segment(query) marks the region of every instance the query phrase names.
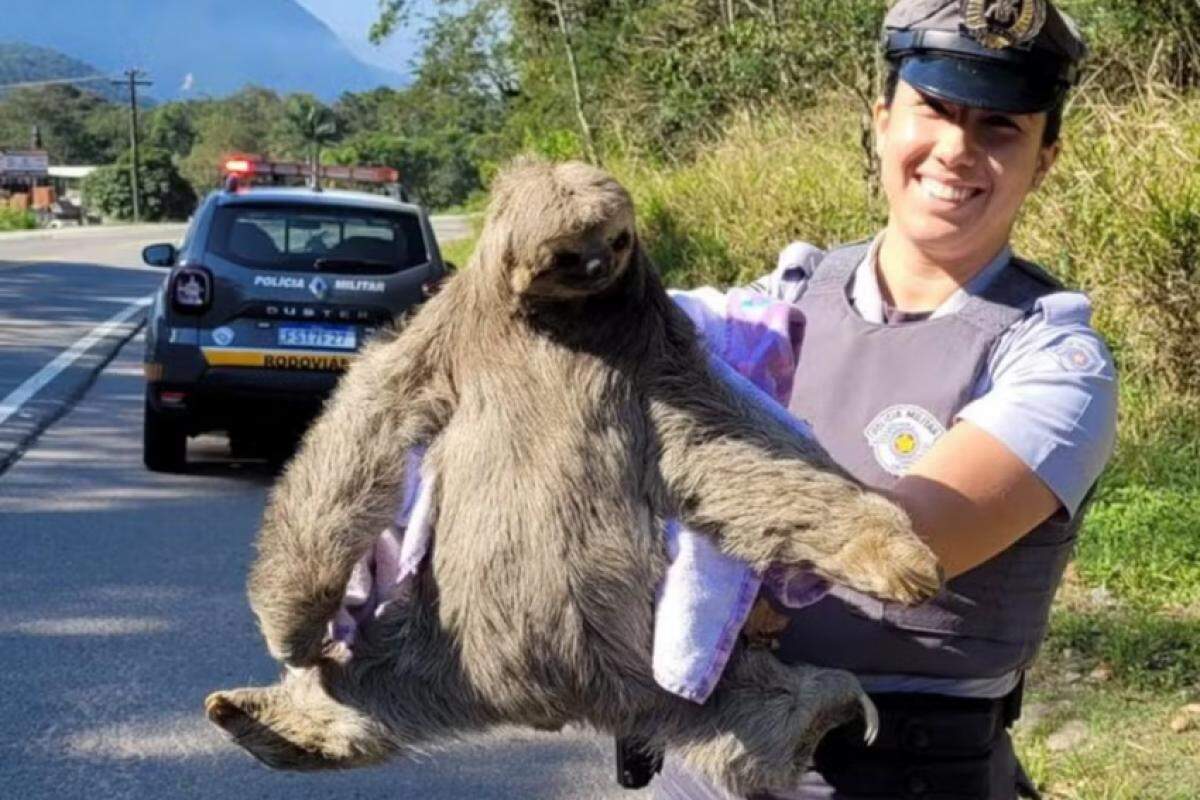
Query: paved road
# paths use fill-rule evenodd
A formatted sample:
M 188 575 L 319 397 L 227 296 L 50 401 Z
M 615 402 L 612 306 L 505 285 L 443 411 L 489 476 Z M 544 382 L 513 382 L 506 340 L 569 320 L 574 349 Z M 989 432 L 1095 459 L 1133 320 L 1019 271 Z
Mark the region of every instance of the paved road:
M 243 592 L 252 538 L 272 476 L 261 464 L 228 460 L 223 438 L 205 437 L 191 442 L 192 473 L 172 476 L 147 473 L 140 464 L 141 337 L 128 341 L 74 407 L 45 432 L 0 479 L 0 798 L 106 800 L 110 798 L 416 798 L 429 799 L 637 798 L 615 787 L 610 740 L 585 733 L 543 734 L 505 731 L 418 762 L 324 776 L 271 773 L 228 744 L 201 717 L 201 699 L 213 688 L 273 681 L 277 671 L 258 638 Z M 37 331 L 42 305 L 85 328 L 156 282 L 162 274 L 130 269 L 140 233 L 125 231 L 123 237 L 0 240 L 0 290 L 7 291 L 0 303 L 0 373 L 33 369 L 64 343 L 43 330 L 24 354 L 22 330 Z M 80 276 L 107 276 L 90 304 L 77 292 Z M 52 251 L 55 262 L 24 266 L 28 257 Z M 33 249 L 14 256 L 17 243 Z
M 146 243 L 177 240 L 184 229 L 179 225 L 72 229 L 0 235 L 0 472 L 36 434 L 68 408 L 88 386 L 96 372 L 135 331 L 145 315 L 140 305 L 161 283 L 167 272 L 141 264 L 140 250 Z M 36 390 L 30 397 L 11 395 L 17 389 Z

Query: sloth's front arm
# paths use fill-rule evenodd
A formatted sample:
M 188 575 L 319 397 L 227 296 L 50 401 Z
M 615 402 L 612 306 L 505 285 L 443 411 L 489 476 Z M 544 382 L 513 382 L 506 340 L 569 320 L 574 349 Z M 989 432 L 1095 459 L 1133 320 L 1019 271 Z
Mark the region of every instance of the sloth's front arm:
M 808 567 L 828 579 L 877 596 L 912 603 L 931 597 L 941 586 L 941 573 L 935 555 L 914 533 L 906 513 L 885 498 L 861 487 L 836 468 L 818 445 L 798 434 L 763 408 L 758 399 L 740 394 L 706 369 L 691 371 L 665 371 L 656 376 L 649 397 L 649 411 L 657 443 L 657 467 L 666 507 L 692 527 L 715 536 L 726 553 L 743 560 L 761 572 L 773 564 Z
M 269 497 L 257 545 L 258 553 L 249 578 L 249 599 L 273 656 L 293 665 L 311 664 L 319 658 L 327 624 L 337 610 L 354 564 L 391 520 L 402 483 L 406 451 L 430 438 L 449 415 L 452 401 L 446 377 L 440 370 L 438 314 L 421 313 L 398 338 L 368 346 L 346 374 Z

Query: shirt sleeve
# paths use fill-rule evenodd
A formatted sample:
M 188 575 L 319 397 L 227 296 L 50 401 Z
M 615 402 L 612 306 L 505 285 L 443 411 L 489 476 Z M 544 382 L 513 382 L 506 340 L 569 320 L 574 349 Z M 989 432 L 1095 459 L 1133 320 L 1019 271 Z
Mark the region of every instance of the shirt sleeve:
M 1113 453 L 1116 435 L 1117 384 L 1113 360 L 1101 337 L 1090 326 L 1091 306 L 1082 294 L 1063 292 L 1040 299 L 1032 315 L 1004 334 L 990 358 L 975 398 L 958 413 L 958 418 L 972 422 L 1002 442 L 1038 475 L 1073 517 Z

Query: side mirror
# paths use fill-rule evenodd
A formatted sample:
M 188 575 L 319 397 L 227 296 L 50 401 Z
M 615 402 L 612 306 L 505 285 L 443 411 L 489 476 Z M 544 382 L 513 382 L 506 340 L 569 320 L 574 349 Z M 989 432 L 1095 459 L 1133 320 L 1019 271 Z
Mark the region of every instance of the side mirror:
M 445 269 L 448 274 L 452 274 L 458 271 L 457 265 L 453 261 L 444 260 L 443 265 Z
M 147 245 L 142 252 L 142 258 L 145 263 L 152 266 L 163 267 L 171 267 L 175 265 L 176 259 L 178 254 L 174 245 L 166 243 Z

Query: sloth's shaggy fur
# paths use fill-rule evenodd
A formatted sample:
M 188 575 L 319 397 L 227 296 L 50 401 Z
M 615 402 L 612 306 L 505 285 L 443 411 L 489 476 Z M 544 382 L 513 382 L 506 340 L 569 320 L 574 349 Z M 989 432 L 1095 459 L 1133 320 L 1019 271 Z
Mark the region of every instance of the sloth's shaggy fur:
M 631 199 L 609 175 L 585 165 L 520 162 L 500 176 L 474 259 L 393 339 L 370 345 L 346 376 L 269 498 L 249 585 L 250 600 L 272 654 L 290 666 L 280 685 L 215 693 L 206 700 L 207 715 L 254 755 L 274 768 L 305 769 L 366 765 L 503 723 L 552 728 L 575 722 L 667 747 L 703 773 L 740 793 L 795 782 L 824 731 L 861 713 L 864 695 L 849 673 L 781 664 L 765 650 L 740 647 L 711 699 L 701 707 L 658 688 L 650 671 L 654 593 L 666 567 L 659 523 L 676 516 L 760 570 L 774 563 L 810 566 L 824 577 L 883 597 L 912 602 L 931 596 L 941 585 L 937 562 L 897 507 L 846 479 L 819 450 L 715 379 L 689 320 L 673 306 L 637 241 Z M 353 565 L 391 519 L 409 447 L 430 443 L 425 462 L 437 476 L 435 547 L 411 600 L 366 626 L 349 664 L 321 655 L 327 622 L 337 609 Z

